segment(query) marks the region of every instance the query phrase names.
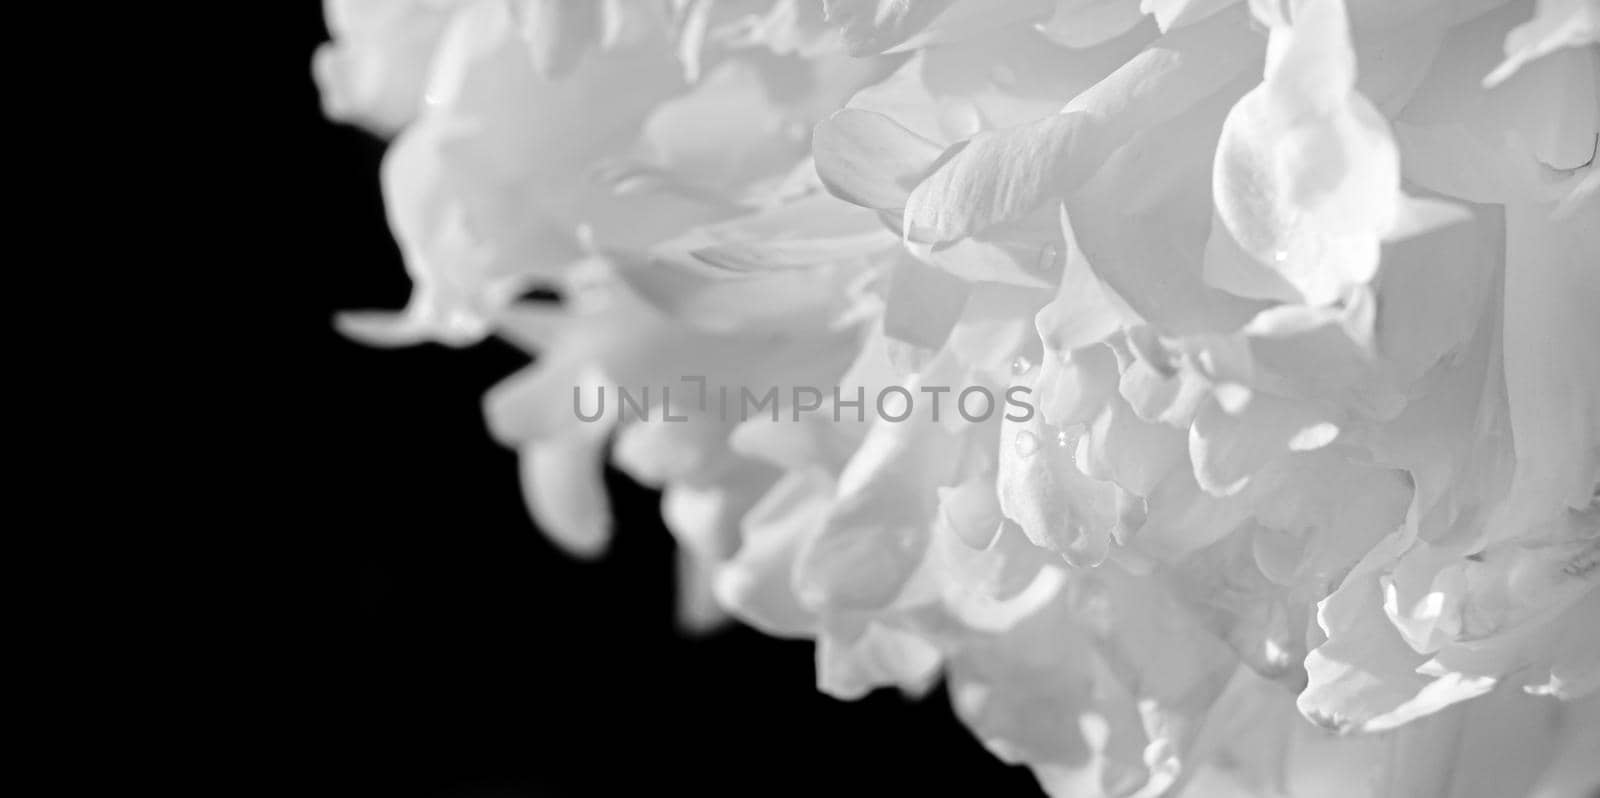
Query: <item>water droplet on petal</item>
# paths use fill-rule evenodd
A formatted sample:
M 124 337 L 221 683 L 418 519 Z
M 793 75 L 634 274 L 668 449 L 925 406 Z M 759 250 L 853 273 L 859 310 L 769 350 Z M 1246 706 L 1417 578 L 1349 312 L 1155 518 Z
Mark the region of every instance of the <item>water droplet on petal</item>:
M 1035 265 L 1037 271 L 1043 273 L 1052 273 L 1058 268 L 1060 256 L 1060 249 L 1053 241 L 1041 247 Z
M 1289 654 L 1285 647 L 1269 637 L 1263 641 L 1262 659 L 1265 666 L 1277 672 L 1287 671 L 1291 663 Z
M 1016 453 L 1021 457 L 1026 458 L 1031 456 L 1039 449 L 1039 442 L 1037 437 L 1029 431 L 1024 430 L 1018 432 L 1014 440 Z
M 1031 360 L 1025 356 L 1018 356 L 1012 361 L 1011 366 L 1012 373 L 1017 376 L 1022 376 L 1032 370 L 1033 364 Z
M 1056 443 L 1058 447 L 1068 447 L 1072 442 L 1071 438 L 1066 431 L 1062 430 L 1057 432 L 1056 437 Z
M 1102 531 L 1096 531 L 1079 524 L 1076 528 L 1076 534 L 1061 553 L 1068 563 L 1076 567 L 1094 567 L 1100 565 L 1109 554 L 1110 535 Z
M 1276 250 L 1273 254 L 1273 258 L 1275 262 L 1282 263 L 1286 261 L 1288 257 L 1288 252 L 1285 250 Z

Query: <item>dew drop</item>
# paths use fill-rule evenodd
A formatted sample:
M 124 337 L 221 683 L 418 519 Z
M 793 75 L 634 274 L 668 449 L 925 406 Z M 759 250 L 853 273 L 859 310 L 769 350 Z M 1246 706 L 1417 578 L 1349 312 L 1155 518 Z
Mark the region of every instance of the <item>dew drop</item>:
M 1286 261 L 1288 257 L 1288 252 L 1285 250 L 1276 250 L 1273 254 L 1273 258 L 1275 262 L 1282 263 Z
M 1060 250 L 1054 242 L 1050 242 L 1041 247 L 1035 265 L 1037 271 L 1043 273 L 1053 273 L 1058 267 L 1058 261 L 1060 257 Z
M 1071 439 L 1066 431 L 1062 430 L 1057 432 L 1056 437 L 1056 443 L 1058 447 L 1062 447 L 1064 448 L 1070 445 Z
M 1028 431 L 1024 430 L 1018 432 L 1015 438 L 1015 449 L 1017 454 L 1021 457 L 1026 458 L 1031 456 L 1039 449 L 1039 442 L 1036 436 Z
M 1287 650 L 1275 640 L 1268 638 L 1263 641 L 1263 660 L 1266 665 L 1275 669 L 1284 669 L 1288 667 L 1290 659 Z
M 1032 370 L 1033 364 L 1031 360 L 1025 356 L 1018 356 L 1012 361 L 1011 366 L 1012 373 L 1017 376 L 1022 376 Z

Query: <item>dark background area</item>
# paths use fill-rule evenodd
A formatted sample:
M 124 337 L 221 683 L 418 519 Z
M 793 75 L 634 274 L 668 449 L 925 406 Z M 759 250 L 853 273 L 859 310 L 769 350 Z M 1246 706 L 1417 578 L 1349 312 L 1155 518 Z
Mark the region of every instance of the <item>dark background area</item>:
M 283 768 L 312 765 L 293 795 L 471 798 L 682 792 L 705 795 L 927 793 L 1037 794 L 1030 774 L 995 761 L 954 718 L 942 690 L 917 703 L 891 692 L 844 704 L 815 691 L 811 643 L 774 640 L 738 626 L 702 639 L 685 636 L 674 622 L 673 543 L 657 518 L 657 495 L 611 475 L 619 529 L 608 556 L 594 564 L 572 561 L 541 538 L 522 508 L 514 455 L 489 441 L 480 412 L 481 393 L 525 362 L 520 352 L 493 342 L 460 351 L 433 346 L 396 350 L 367 349 L 338 337 L 330 320 L 339 309 L 402 306 L 410 287 L 383 216 L 377 175 L 383 142 L 322 120 L 309 67 L 312 50 L 326 35 L 317 1 L 275 4 L 273 59 L 256 67 L 276 76 L 271 98 L 256 105 L 274 166 L 239 178 L 271 187 L 270 236 L 259 254 L 273 261 L 270 367 L 284 375 L 274 421 L 289 437 L 265 443 L 292 453 L 261 488 L 261 500 L 286 516 L 267 544 L 292 562 L 265 599 L 302 609 L 285 615 L 285 670 L 297 674 L 270 738 L 285 742 Z

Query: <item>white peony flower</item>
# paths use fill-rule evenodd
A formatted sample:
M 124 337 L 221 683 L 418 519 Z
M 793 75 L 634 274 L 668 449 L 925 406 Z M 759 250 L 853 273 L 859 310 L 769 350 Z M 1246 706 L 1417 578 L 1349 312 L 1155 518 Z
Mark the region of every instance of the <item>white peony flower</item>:
M 384 196 L 416 290 L 403 312 L 343 316 L 347 333 L 382 344 L 506 337 L 538 356 L 486 400 L 491 431 L 520 452 L 529 509 L 541 527 L 575 554 L 598 554 L 612 526 L 600 476 L 605 459 L 663 492 L 663 514 L 683 552 L 684 620 L 709 625 L 725 613 L 771 634 L 816 640 L 818 689 L 848 699 L 887 685 L 918 693 L 943 678 L 959 716 L 998 758 L 1029 766 L 1051 795 L 1568 796 L 1600 788 L 1600 197 L 1600 10 L 1593 0 L 607 0 L 450 0 L 369 3 L 329 2 L 334 41 L 316 57 L 328 115 L 396 135 L 384 167 Z M 560 301 L 521 300 L 533 288 Z

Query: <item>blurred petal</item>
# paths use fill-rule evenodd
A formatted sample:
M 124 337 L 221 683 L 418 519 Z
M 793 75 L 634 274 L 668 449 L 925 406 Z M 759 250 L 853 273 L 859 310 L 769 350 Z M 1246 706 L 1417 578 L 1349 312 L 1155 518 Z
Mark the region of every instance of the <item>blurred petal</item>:
M 530 443 L 520 450 L 520 465 L 525 502 L 536 524 L 560 547 L 574 556 L 592 558 L 601 555 L 609 542 L 612 521 L 603 484 L 604 438 L 574 436 Z
M 1582 46 L 1586 44 L 1600 43 L 1600 9 L 1587 0 L 1538 0 L 1533 18 L 1512 30 L 1505 40 L 1506 59 L 1491 73 L 1484 78 L 1485 85 L 1491 87 L 1504 81 L 1525 64 L 1562 48 Z

